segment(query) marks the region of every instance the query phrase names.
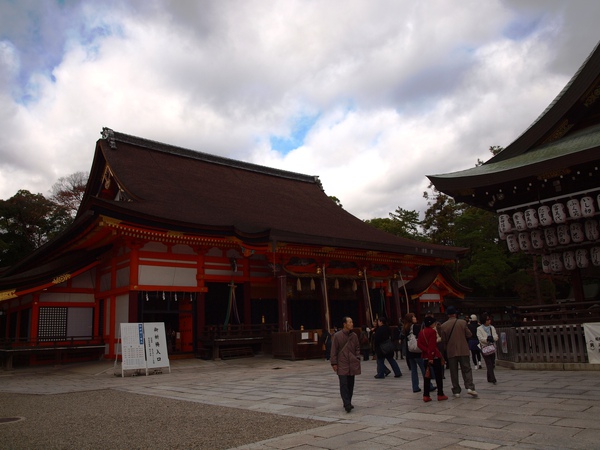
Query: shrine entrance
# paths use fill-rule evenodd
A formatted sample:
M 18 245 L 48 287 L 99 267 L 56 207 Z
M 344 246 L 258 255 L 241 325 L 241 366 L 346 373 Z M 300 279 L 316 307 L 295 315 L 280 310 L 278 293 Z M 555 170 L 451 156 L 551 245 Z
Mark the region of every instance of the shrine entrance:
M 194 351 L 194 338 L 195 332 L 194 328 L 195 306 L 193 299 L 194 294 L 183 292 L 174 292 L 153 291 L 140 293 L 138 301 L 139 309 L 139 320 L 142 322 L 164 322 L 169 354 L 184 353 L 189 353 Z

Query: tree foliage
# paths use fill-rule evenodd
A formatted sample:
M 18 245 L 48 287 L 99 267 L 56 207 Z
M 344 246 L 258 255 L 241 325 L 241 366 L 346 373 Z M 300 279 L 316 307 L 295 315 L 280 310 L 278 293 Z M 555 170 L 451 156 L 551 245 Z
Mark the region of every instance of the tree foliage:
M 414 210 L 409 211 L 399 207 L 395 211 L 389 214 L 389 218 L 377 218 L 365 220 L 365 222 L 385 231 L 398 236 L 413 239 L 422 240 L 423 236 L 420 230 L 420 226 L 419 213 Z
M 71 219 L 67 208 L 54 202 L 40 194 L 33 194 L 26 190 L 19 190 L 13 197 L 7 200 L 0 200 L 0 266 L 7 266 L 15 263 L 45 243 L 67 226 Z
M 61 205 L 66 208 L 70 215 L 70 216 L 74 218 L 83 198 L 89 176 L 88 172 L 77 172 L 67 176 L 59 178 L 57 182 L 52 186 L 50 199 L 59 205 Z

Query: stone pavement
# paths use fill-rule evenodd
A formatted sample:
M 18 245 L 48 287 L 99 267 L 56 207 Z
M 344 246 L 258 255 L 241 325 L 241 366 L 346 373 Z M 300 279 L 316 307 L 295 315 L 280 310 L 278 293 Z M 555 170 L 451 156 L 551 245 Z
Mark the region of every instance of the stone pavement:
M 463 388 L 463 397 L 442 402 L 423 403 L 421 393 L 412 393 L 409 373 L 405 361 L 398 361 L 404 376 L 399 378 L 374 379 L 375 361 L 363 361 L 363 374 L 357 377 L 353 402 L 355 409 L 349 414 L 344 411 L 339 394 L 337 377 L 326 360 L 291 361 L 279 360 L 264 356 L 224 361 L 207 361 L 195 359 L 171 361 L 171 371 L 148 376 L 120 377 L 120 369 L 110 360 L 54 367 L 27 368 L 0 372 L 0 392 L 38 394 L 49 394 L 108 389 L 311 419 L 323 420 L 324 426 L 293 434 L 282 433 L 280 437 L 239 447 L 245 449 L 407 449 L 495 449 L 518 448 L 545 449 L 600 449 L 600 374 L 596 371 L 545 371 L 497 369 L 498 385 L 491 385 L 485 381 L 485 369 L 473 371 L 479 398 L 469 398 Z M 449 374 L 446 375 L 445 391 L 450 397 Z

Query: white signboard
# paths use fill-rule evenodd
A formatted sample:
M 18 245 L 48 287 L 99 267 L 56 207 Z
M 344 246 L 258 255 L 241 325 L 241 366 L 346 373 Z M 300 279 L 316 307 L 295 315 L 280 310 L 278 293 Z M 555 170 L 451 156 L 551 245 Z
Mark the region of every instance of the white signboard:
M 122 368 L 121 372 L 124 377 L 124 370 L 138 370 L 143 369 L 148 375 L 148 369 L 152 369 L 168 367 L 170 373 L 170 364 L 168 356 L 168 348 L 165 331 L 164 322 L 158 322 L 156 323 L 121 323 L 120 330 L 121 330 Z
M 583 325 L 586 344 L 589 362 L 591 364 L 600 364 L 600 323 L 585 323 Z
M 169 367 L 168 348 L 166 337 L 164 323 L 160 322 L 158 323 L 144 323 L 144 332 L 146 352 L 146 358 L 147 368 L 152 369 L 152 368 Z
M 137 369 L 146 369 L 146 361 L 144 345 L 144 337 L 143 324 L 139 323 L 121 323 L 121 337 L 122 359 L 122 370 Z

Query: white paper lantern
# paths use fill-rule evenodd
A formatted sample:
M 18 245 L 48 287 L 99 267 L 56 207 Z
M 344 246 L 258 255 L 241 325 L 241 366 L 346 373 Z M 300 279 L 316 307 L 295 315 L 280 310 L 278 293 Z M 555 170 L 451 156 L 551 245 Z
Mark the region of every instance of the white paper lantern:
M 518 240 L 516 236 L 512 234 L 510 234 L 506 236 L 506 240 L 508 248 L 511 253 L 515 253 L 519 251 L 519 247 Z
M 558 245 L 558 241 L 556 231 L 556 229 L 552 228 L 548 228 L 544 230 L 544 234 L 546 245 L 550 247 L 553 247 Z
M 570 243 L 571 242 L 571 238 L 569 234 L 569 227 L 566 225 L 559 225 L 556 230 L 557 232 L 558 243 L 562 245 L 566 245 Z
M 544 236 L 542 231 L 540 230 L 532 230 L 530 234 L 530 238 L 531 244 L 534 249 L 542 249 L 544 246 Z
M 589 261 L 586 249 L 579 249 L 575 251 L 575 256 L 577 267 L 582 268 L 587 268 L 589 265 Z
M 550 273 L 552 272 L 551 267 L 551 259 L 550 255 L 542 255 L 542 269 L 544 273 Z
M 584 218 L 585 217 L 593 217 L 595 213 L 595 210 L 593 198 L 589 196 L 585 196 L 581 198 L 580 203 L 581 212 Z
M 593 266 L 600 266 L 600 247 L 592 247 L 590 251 L 590 255 L 592 262 Z
M 518 240 L 520 249 L 523 251 L 529 251 L 531 247 L 531 243 L 530 241 L 529 234 L 526 232 L 520 232 L 518 235 Z
M 501 240 L 506 240 L 506 234 L 500 229 L 500 225 L 498 228 L 498 230 L 499 236 Z
M 532 208 L 525 210 L 524 214 L 525 220 L 527 227 L 531 229 L 536 228 L 538 227 L 539 223 L 537 215 L 537 211 L 533 208 Z
M 573 270 L 576 268 L 576 264 L 575 255 L 574 251 L 567 251 L 563 253 L 564 268 L 568 270 Z
M 510 218 L 511 217 L 507 214 L 503 214 L 499 216 L 499 225 L 500 229 L 503 233 L 507 234 L 511 232 L 513 227 Z
M 569 216 L 573 219 L 578 219 L 582 216 L 580 204 L 579 200 L 575 199 L 570 199 L 567 203 L 567 208 L 569 212 Z
M 552 205 L 552 215 L 554 222 L 558 224 L 565 223 L 566 219 L 566 213 L 565 206 L 561 203 L 556 203 Z
M 553 222 L 550 207 L 548 206 L 542 206 L 538 208 L 538 215 L 539 221 L 542 226 L 548 226 L 553 224 Z
M 586 220 L 584 225 L 586 238 L 590 241 L 597 241 L 600 236 L 600 234 L 598 226 L 598 221 L 594 219 L 589 219 L 591 220 Z
M 512 217 L 515 228 L 519 231 L 523 231 L 527 229 L 527 226 L 525 221 L 523 212 L 515 212 Z
M 550 265 L 552 272 L 560 272 L 562 271 L 564 266 L 563 265 L 560 254 L 551 254 L 550 257 Z
M 579 222 L 574 222 L 570 224 L 569 228 L 572 241 L 576 243 L 580 243 L 584 241 L 585 235 L 584 237 L 583 227 L 581 223 Z

